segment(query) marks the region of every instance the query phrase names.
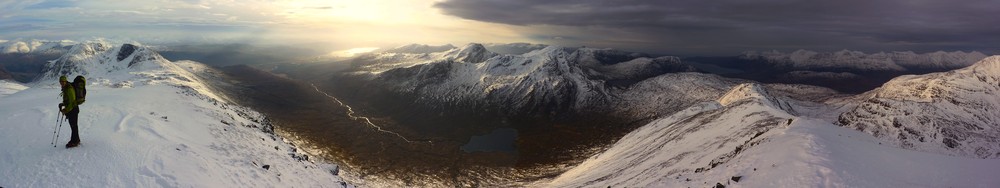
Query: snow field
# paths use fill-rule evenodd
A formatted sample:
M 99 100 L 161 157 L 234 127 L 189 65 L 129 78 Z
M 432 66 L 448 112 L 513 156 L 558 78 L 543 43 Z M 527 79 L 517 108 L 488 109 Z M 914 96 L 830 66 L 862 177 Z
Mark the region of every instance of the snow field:
M 789 114 L 778 106 L 767 103 L 774 97 L 760 93 L 760 89 L 750 90 L 744 85 L 740 85 L 721 98 L 728 106 L 715 102 L 703 103 L 655 121 L 628 134 L 604 152 L 593 157 L 552 180 L 540 182 L 533 186 L 548 187 L 706 187 L 722 184 L 728 187 L 990 187 L 1000 184 L 1000 179 L 993 177 L 1000 168 L 1000 160 L 966 158 L 902 149 L 881 141 L 868 134 L 832 124 L 830 120 Z
M 69 140 L 70 132 L 68 122 L 63 124 L 57 147 L 50 145 L 56 122 L 59 89 L 51 88 L 29 88 L 0 100 L 0 116 L 2 120 L 0 149 L 5 151 L 0 161 L 0 186 L 21 187 L 292 187 L 341 186 L 339 178 L 329 171 L 337 168 L 331 165 L 297 160 L 290 156 L 295 153 L 293 147 L 274 135 L 263 132 L 254 126 L 264 126 L 253 121 L 260 115 L 238 107 L 220 105 L 188 93 L 179 87 L 163 85 L 151 85 L 125 89 L 101 87 L 88 87 L 88 101 L 82 105 L 79 120 L 82 146 L 66 150 L 62 145 Z M 238 113 L 254 114 L 245 117 Z M 270 169 L 263 169 L 262 165 L 269 165 Z

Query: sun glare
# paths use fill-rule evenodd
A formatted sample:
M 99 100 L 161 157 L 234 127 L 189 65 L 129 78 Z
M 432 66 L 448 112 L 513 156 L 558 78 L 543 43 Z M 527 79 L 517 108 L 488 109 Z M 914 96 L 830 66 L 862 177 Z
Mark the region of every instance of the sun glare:
M 379 0 L 371 0 L 367 1 L 302 1 L 290 2 L 286 7 L 286 16 L 301 21 L 319 23 L 357 23 L 362 22 L 370 24 L 393 24 L 423 22 L 427 18 L 429 13 L 433 12 L 429 2 L 421 1 Z
M 403 45 L 409 43 L 451 43 L 458 44 L 470 42 L 528 41 L 520 34 L 504 26 L 460 19 L 442 14 L 433 7 L 435 0 L 367 0 L 365 1 L 293 1 L 280 4 L 284 25 L 268 28 L 273 33 L 277 36 L 290 38 L 294 40 L 328 41 L 337 44 L 339 48 Z
M 338 57 L 352 57 L 359 54 L 371 52 L 380 48 L 374 47 L 362 47 L 360 48 L 354 48 L 346 50 L 336 51 L 330 53 L 330 55 Z

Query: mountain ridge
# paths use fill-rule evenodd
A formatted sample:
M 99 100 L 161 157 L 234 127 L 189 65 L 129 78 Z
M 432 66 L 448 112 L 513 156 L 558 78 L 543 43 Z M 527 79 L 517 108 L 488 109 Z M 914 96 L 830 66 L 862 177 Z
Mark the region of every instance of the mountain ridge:
M 40 79 L 26 87 L 11 86 L 0 80 L 0 106 L 17 108 L 0 108 L 0 115 L 10 126 L 2 126 L 3 132 L 16 133 L 0 138 L 4 144 L 0 148 L 9 151 L 0 161 L 0 181 L 6 186 L 25 186 L 64 187 L 78 185 L 90 185 L 102 187 L 147 187 L 224 186 L 241 185 L 260 187 L 287 186 L 323 186 L 354 187 L 339 179 L 339 166 L 326 163 L 316 163 L 294 145 L 275 134 L 273 125 L 267 117 L 251 109 L 230 103 L 221 94 L 214 91 L 197 75 L 213 69 L 203 64 L 189 61 L 171 62 L 158 56 L 156 52 L 138 45 L 126 44 L 117 45 L 90 43 L 75 46 L 73 52 L 49 64 L 47 76 L 63 73 L 88 75 L 88 95 L 79 117 L 82 146 L 69 149 L 42 144 L 49 141 L 59 145 L 68 139 L 69 130 L 57 131 L 56 128 L 68 129 L 69 125 L 55 126 L 61 115 L 54 106 L 58 90 L 57 81 L 45 78 Z M 54 137 L 60 131 L 63 137 Z
M 887 142 L 909 149 L 953 155 L 982 158 L 1000 158 L 1000 146 L 994 145 L 1000 141 L 1000 123 L 1000 112 L 993 110 L 1000 106 L 1000 102 L 996 98 L 996 94 L 1000 93 L 1000 56 L 991 56 L 969 67 L 948 72 L 903 76 L 894 79 L 877 89 L 865 94 L 862 102 L 854 109 L 839 116 L 838 124 L 871 134 Z
M 739 58 L 749 60 L 762 60 L 770 64 L 798 69 L 851 69 L 867 71 L 906 71 L 916 69 L 954 69 L 969 66 L 987 56 L 979 51 L 965 52 L 960 51 L 946 52 L 941 51 L 918 54 L 911 51 L 901 52 L 881 52 L 869 54 L 858 51 L 843 50 L 835 52 L 816 52 L 801 49 L 790 53 L 783 53 L 776 51 L 766 51 L 762 52 L 750 51 L 742 53 Z

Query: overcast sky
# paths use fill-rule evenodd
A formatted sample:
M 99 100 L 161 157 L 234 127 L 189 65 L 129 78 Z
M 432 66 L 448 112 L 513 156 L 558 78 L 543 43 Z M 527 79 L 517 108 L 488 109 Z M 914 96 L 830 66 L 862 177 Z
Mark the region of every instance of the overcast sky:
M 182 42 L 186 43 L 217 42 L 305 43 L 343 49 L 411 43 L 440 44 L 449 43 L 459 45 L 470 42 L 525 42 L 577 46 L 609 47 L 650 53 L 682 55 L 731 55 L 747 50 L 784 50 L 807 49 L 825 51 L 846 49 L 866 51 L 897 51 L 976 50 L 992 54 L 1000 53 L 1000 0 L 972 0 L 954 1 L 932 0 L 693 0 L 453 0 L 433 1 L 411 0 L 317 1 L 227 0 L 82 1 L 52 0 L 16 1 L 0 0 L 0 39 L 83 39 L 97 37 L 153 43 Z

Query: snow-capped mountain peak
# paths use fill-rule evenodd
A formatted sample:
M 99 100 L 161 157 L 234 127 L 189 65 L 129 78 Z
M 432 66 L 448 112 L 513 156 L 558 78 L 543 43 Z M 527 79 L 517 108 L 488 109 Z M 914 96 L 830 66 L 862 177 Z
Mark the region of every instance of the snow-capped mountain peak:
M 533 51 L 542 49 L 548 46 L 543 44 L 518 43 L 517 43 L 488 43 L 483 45 L 490 51 L 502 54 L 518 55 L 527 53 Z
M 945 72 L 920 75 L 912 75 L 897 77 L 877 89 L 865 94 L 863 101 L 853 109 L 840 115 L 838 124 L 868 133 L 884 141 L 908 149 L 961 156 L 983 158 L 1000 158 L 1000 146 L 996 145 L 1000 140 L 1000 111 L 994 110 L 1000 107 L 1000 100 L 996 99 L 1000 91 L 1000 56 L 992 56 L 966 68 Z
M 749 83 L 735 86 L 714 103 L 701 103 L 654 121 L 626 135 L 609 148 L 553 179 L 537 185 L 543 187 L 634 187 L 731 187 L 894 187 L 918 185 L 936 187 L 971 187 L 995 185 L 998 180 L 989 176 L 1000 164 L 995 158 L 1000 157 L 997 142 L 1000 111 L 992 110 L 1000 107 L 997 95 L 1000 90 L 1000 55 L 985 59 L 967 68 L 949 72 L 897 78 L 864 98 L 860 106 L 841 116 L 839 124 L 860 132 L 836 126 L 811 111 L 824 112 L 823 105 L 789 98 L 802 93 L 789 93 L 775 87 Z M 772 104 L 793 104 L 786 107 L 804 110 L 802 116 Z M 928 101 L 914 101 L 912 97 L 931 93 Z M 926 151 L 954 155 L 948 156 L 930 153 Z M 965 157 L 988 158 L 984 159 L 970 159 Z
M 769 107 L 786 111 L 788 113 L 792 113 L 792 108 L 788 102 L 782 101 L 772 94 L 763 86 L 757 83 L 744 83 L 735 86 L 729 91 L 717 100 L 722 106 L 731 106 L 749 102 L 754 102 Z
M 53 81 L 59 77 L 64 75 L 69 76 L 82 75 L 89 78 L 89 80 L 110 79 L 109 81 L 127 81 L 128 79 L 120 76 L 128 75 L 128 71 L 116 71 L 121 69 L 143 70 L 154 69 L 162 67 L 177 67 L 156 52 L 141 45 L 129 44 L 114 45 L 106 42 L 90 42 L 74 45 L 69 52 L 57 59 L 49 63 L 46 67 L 46 72 L 34 81 L 39 82 Z
M 1000 56 L 991 56 L 981 60 L 981 61 L 971 66 L 970 67 L 974 74 L 982 76 L 988 76 L 996 78 L 1000 76 Z
M 774 100 L 766 90 L 758 84 L 754 83 L 746 83 L 735 86 L 718 100 L 719 103 L 724 106 L 728 106 L 733 103 L 746 100 L 755 100 L 760 101 L 765 103 L 763 104 L 771 104 Z
M 472 63 L 479 63 L 496 56 L 500 54 L 489 51 L 481 44 L 475 43 L 471 43 L 459 49 L 456 49 L 448 52 L 449 56 L 454 60 L 461 62 Z

